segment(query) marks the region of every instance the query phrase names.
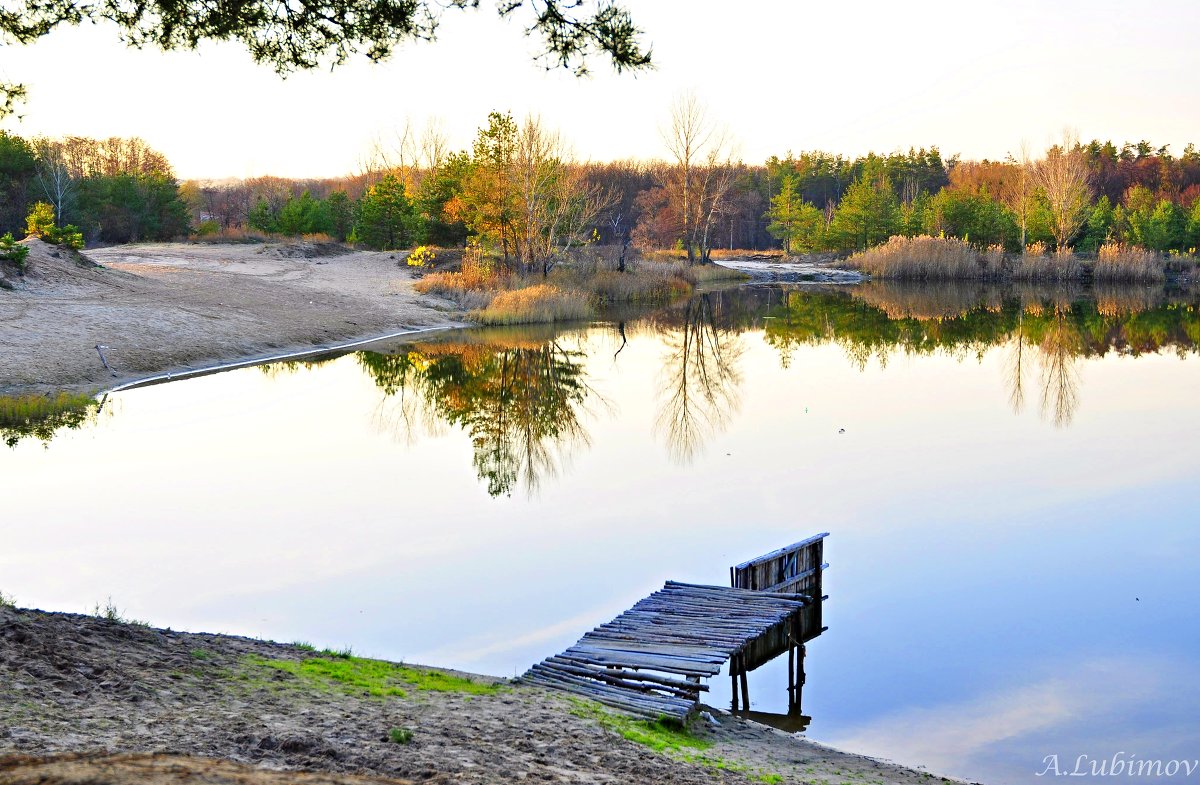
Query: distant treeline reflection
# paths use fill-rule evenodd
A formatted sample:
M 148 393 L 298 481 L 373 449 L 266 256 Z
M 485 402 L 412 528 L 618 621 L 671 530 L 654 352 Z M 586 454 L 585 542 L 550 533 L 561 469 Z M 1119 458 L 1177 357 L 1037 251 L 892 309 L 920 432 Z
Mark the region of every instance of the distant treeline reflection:
M 39 440 L 46 444 L 61 430 L 76 430 L 96 420 L 101 404 L 90 396 L 81 394 L 59 393 L 52 395 L 31 395 L 11 397 L 7 396 L 0 397 L 0 439 L 10 448 L 16 447 L 22 440 L 29 439 Z
M 834 344 L 843 348 L 852 363 L 863 369 L 872 359 L 884 365 L 892 355 L 945 353 L 961 359 L 980 358 L 991 348 L 1006 347 L 1005 377 L 1011 406 L 1018 412 L 1035 399 L 1045 418 L 1060 426 L 1069 424 L 1079 403 L 1078 359 L 1115 352 L 1134 355 L 1169 350 L 1182 355 L 1195 352 L 1200 339 L 1200 314 L 1195 303 L 1150 290 L 1088 291 L 880 285 L 875 283 L 849 288 L 755 287 L 705 294 L 672 308 L 590 330 L 542 328 L 475 331 L 399 348 L 395 353 L 359 353 L 358 360 L 385 395 L 378 412 L 381 426 L 410 438 L 449 426 L 461 427 L 472 440 L 475 470 L 492 495 L 508 495 L 519 485 L 532 492 L 542 480 L 560 472 L 575 451 L 588 445 L 587 414 L 611 409 L 588 381 L 588 361 L 620 363 L 627 340 L 651 336 L 663 345 L 655 427 L 671 459 L 684 464 L 693 459 L 738 410 L 742 381 L 743 334 L 758 329 L 788 367 L 798 347 Z
M 837 291 L 778 290 L 763 308 L 765 339 L 778 350 L 785 365 L 796 346 L 835 343 L 845 348 L 850 358 L 861 365 L 873 357 L 884 363 L 891 353 L 922 354 L 946 352 L 956 356 L 981 355 L 988 349 L 1013 342 L 1046 347 L 1078 357 L 1099 356 L 1116 351 L 1134 355 L 1171 349 L 1181 356 L 1195 352 L 1200 339 L 1200 314 L 1195 300 L 1171 300 L 1161 290 L 1061 291 L 1016 288 L 998 289 L 967 287 L 907 287 L 874 283 Z

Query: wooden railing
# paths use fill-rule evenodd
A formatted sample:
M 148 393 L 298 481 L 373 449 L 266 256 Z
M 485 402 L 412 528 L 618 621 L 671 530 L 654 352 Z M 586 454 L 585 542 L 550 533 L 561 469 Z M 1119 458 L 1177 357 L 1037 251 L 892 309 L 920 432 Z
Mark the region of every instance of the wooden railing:
M 823 630 L 822 606 L 824 597 L 822 574 L 827 565 L 823 560 L 823 540 L 829 535 L 825 532 L 730 568 L 732 587 L 775 593 L 804 595 L 810 601 L 784 634 L 762 638 L 744 652 L 742 667 L 748 671 L 817 637 Z

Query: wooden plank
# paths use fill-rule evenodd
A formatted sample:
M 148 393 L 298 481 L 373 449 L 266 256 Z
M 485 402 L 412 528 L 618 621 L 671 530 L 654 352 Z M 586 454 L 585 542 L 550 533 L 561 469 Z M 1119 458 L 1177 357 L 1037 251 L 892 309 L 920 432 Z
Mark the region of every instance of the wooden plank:
M 817 572 L 825 570 L 829 567 L 829 563 L 824 563 L 816 567 L 812 568 L 796 575 L 782 582 L 766 588 L 764 591 L 775 592 L 780 592 L 782 587 L 805 580 L 814 576 Z M 810 603 L 813 599 L 807 595 L 800 595 L 796 595 L 807 597 Z
M 696 701 L 700 698 L 694 684 L 683 682 L 683 686 L 672 686 L 659 683 L 642 681 L 638 672 L 613 669 L 607 669 L 547 660 L 534 668 L 540 671 L 547 670 L 599 681 L 612 686 L 628 689 L 656 696 L 662 693 L 687 700 Z M 617 676 L 618 672 L 628 676 Z
M 584 663 L 632 668 L 647 668 L 667 673 L 676 673 L 684 675 L 693 675 L 710 676 L 720 672 L 720 665 L 713 665 L 705 663 L 697 663 L 673 658 L 641 654 L 617 652 L 598 652 L 586 651 L 578 652 L 568 649 L 560 657 Z
M 806 539 L 735 566 L 734 570 L 742 570 L 769 560 L 814 544 L 819 541 L 829 536 L 829 532 L 825 532 L 813 536 Z
M 706 691 L 710 689 L 708 685 L 683 679 L 677 679 L 641 671 L 634 671 L 579 664 L 575 664 L 574 666 L 633 680 L 640 680 L 664 685 L 690 689 L 694 691 Z M 568 663 L 571 661 L 563 660 L 557 655 L 546 659 L 545 663 Z
M 559 672 L 549 671 L 539 664 L 533 672 L 537 678 L 547 681 L 558 682 L 576 687 L 581 694 L 591 693 L 596 695 L 617 698 L 629 705 L 652 711 L 660 710 L 664 713 L 679 714 L 687 714 L 697 705 L 695 700 L 678 698 L 659 694 L 655 695 L 644 695 L 589 679 Z

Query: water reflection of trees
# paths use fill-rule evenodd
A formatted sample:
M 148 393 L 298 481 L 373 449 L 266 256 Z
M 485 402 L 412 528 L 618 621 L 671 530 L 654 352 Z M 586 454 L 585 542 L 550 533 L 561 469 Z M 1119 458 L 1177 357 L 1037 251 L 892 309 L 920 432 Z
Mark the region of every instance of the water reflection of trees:
M 53 395 L 33 395 L 10 397 L 0 397 L 0 438 L 8 448 L 14 448 L 22 441 L 28 439 L 39 440 L 46 445 L 60 432 L 68 430 L 77 430 L 88 424 L 95 422 L 101 410 L 101 403 L 90 396 L 64 393 Z
M 1007 346 L 1005 371 L 1011 407 L 1019 413 L 1025 406 L 1028 375 L 1036 364 L 1040 410 L 1045 418 L 1062 427 L 1071 423 L 1080 399 L 1079 359 L 1115 353 L 1130 355 L 1170 351 L 1182 356 L 1196 352 L 1200 339 L 1200 312 L 1194 299 L 1151 289 L 1042 289 L 1013 287 L 998 289 L 978 285 L 900 286 L 875 283 L 838 290 L 814 289 L 785 291 L 777 306 L 766 309 L 765 340 L 777 349 L 785 365 L 797 346 L 833 343 L 841 346 L 850 360 L 860 368 L 873 359 L 884 365 L 895 352 L 912 355 L 943 353 L 960 358 L 981 357 L 990 347 Z
M 685 464 L 695 456 L 709 437 L 725 428 L 730 417 L 738 408 L 741 377 L 738 364 L 742 349 L 737 333 L 718 322 L 719 294 L 704 294 L 690 300 L 678 313 L 678 321 L 671 319 L 660 322 L 666 349 L 660 387 L 661 404 L 656 425 L 665 440 L 672 459 Z
M 569 348 L 561 337 L 541 340 L 517 339 L 505 343 L 437 342 L 405 349 L 393 354 L 359 353 L 359 360 L 388 398 L 399 401 L 399 415 L 405 428 L 431 425 L 436 420 L 461 427 L 472 438 L 475 470 L 492 495 L 510 494 L 518 484 L 532 492 L 543 479 L 557 475 L 575 449 L 588 444 L 588 436 L 582 422 L 587 398 L 594 394 L 588 386 L 580 347 Z

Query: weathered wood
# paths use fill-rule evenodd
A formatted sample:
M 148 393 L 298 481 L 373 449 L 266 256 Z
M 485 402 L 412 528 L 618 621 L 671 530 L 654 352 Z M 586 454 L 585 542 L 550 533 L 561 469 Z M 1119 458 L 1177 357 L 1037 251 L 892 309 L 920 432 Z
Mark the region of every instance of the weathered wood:
M 820 560 L 822 534 L 731 569 L 729 587 L 670 581 L 616 618 L 594 628 L 567 650 L 534 666 L 522 679 L 586 696 L 637 715 L 684 717 L 696 707 L 700 691 L 709 689 L 700 679 L 718 674 L 723 664 L 729 661 L 734 708 L 750 709 L 747 673 L 786 650 L 789 657 L 789 706 L 797 675 L 797 664 L 792 660 L 796 644 L 819 633 L 820 621 L 820 572 L 825 566 Z
M 600 666 L 594 666 L 566 660 L 556 656 L 547 659 L 545 663 L 556 663 L 569 664 L 573 666 L 632 680 L 637 680 L 695 691 L 709 691 L 709 686 L 699 682 L 699 676 L 689 676 L 684 679 L 678 679 L 642 671 L 630 670 Z

